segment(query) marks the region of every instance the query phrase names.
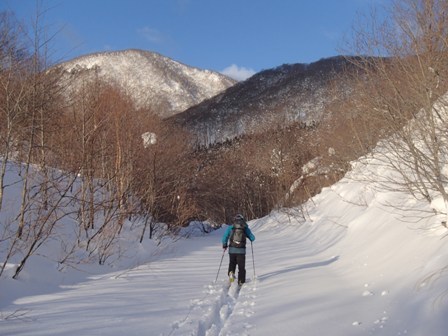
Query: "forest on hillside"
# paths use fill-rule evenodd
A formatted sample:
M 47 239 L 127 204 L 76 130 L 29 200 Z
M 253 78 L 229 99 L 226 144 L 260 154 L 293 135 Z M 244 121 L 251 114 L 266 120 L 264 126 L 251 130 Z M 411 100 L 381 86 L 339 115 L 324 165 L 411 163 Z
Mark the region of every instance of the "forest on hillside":
M 311 126 L 299 122 L 253 134 L 247 134 L 233 140 L 208 147 L 198 147 L 188 130 L 162 119 L 151 109 L 137 108 L 131 98 L 117 88 L 96 78 L 86 80 L 76 88 L 70 87 L 70 81 L 51 65 L 47 52 L 51 40 L 45 40 L 37 28 L 30 32 L 16 21 L 12 12 L 0 13 L 0 143 L 2 161 L 0 171 L 0 211 L 10 211 L 4 201 L 10 189 L 19 185 L 21 190 L 16 213 L 10 215 L 10 221 L 0 224 L 0 247 L 7 257 L 0 266 L 0 276 L 10 257 L 21 255 L 17 276 L 28 260 L 45 242 L 59 236 L 56 230 L 63 219 L 70 218 L 77 228 L 77 241 L 67 244 L 67 262 L 80 249 L 88 251 L 100 263 L 104 263 L 126 222 L 137 223 L 141 240 L 151 238 L 157 223 L 166 223 L 172 231 L 194 220 L 206 220 L 220 225 L 236 212 L 244 213 L 248 219 L 264 216 L 276 208 L 296 206 L 341 178 L 350 168 L 350 162 L 372 151 L 378 142 L 385 139 L 395 156 L 384 158 L 384 164 L 393 166 L 401 176 L 405 174 L 404 166 L 412 168 L 412 176 L 404 176 L 407 183 L 398 185 L 391 181 L 383 181 L 390 188 L 405 190 L 430 202 L 438 194 L 448 203 L 448 194 L 445 188 L 448 175 L 442 168 L 448 157 L 446 112 L 443 107 L 448 85 L 447 28 L 448 6 L 444 0 L 402 0 L 390 9 L 391 22 L 370 21 L 371 26 L 359 26 L 349 52 L 358 56 L 349 60 L 354 65 L 335 80 L 332 104 L 324 107 L 324 115 Z M 6 172 L 11 169 L 17 171 L 20 181 L 5 181 Z

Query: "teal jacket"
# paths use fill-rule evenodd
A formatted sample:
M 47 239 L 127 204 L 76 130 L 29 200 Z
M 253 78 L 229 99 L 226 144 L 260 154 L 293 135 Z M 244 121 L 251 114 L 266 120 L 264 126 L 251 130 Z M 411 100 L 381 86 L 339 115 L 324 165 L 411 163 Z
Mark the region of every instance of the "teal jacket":
M 227 248 L 231 233 L 232 233 L 233 225 L 229 225 L 231 226 L 228 226 L 222 238 L 222 242 L 223 248 Z M 229 246 L 229 254 L 245 254 L 246 252 L 246 248 L 236 247 Z M 251 242 L 255 241 L 255 237 L 246 223 L 244 230 L 247 237 Z

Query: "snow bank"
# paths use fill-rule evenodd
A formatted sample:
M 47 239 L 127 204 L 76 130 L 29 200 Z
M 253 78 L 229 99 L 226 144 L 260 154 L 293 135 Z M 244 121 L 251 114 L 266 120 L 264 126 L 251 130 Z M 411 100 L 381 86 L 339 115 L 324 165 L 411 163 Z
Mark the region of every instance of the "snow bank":
M 143 245 L 132 243 L 127 246 L 128 259 L 120 261 L 115 268 L 91 267 L 81 272 L 69 268 L 60 273 L 51 261 L 39 256 L 17 281 L 2 278 L 0 282 L 1 335 L 143 335 L 256 335 L 326 335 L 339 336 L 362 335 L 446 335 L 448 307 L 446 294 L 448 249 L 444 236 L 448 233 L 439 216 L 428 216 L 436 205 L 416 201 L 407 194 L 376 190 L 375 186 L 355 178 L 360 171 L 356 166 L 351 174 L 333 186 L 325 189 L 300 209 L 286 209 L 249 223 L 256 237 L 254 244 L 249 245 L 246 264 L 249 282 L 240 289 L 227 285 L 226 273 L 228 260 L 221 247 L 220 240 L 223 228 L 208 233 L 197 223 L 176 239 L 167 238 L 161 243 L 147 242 Z

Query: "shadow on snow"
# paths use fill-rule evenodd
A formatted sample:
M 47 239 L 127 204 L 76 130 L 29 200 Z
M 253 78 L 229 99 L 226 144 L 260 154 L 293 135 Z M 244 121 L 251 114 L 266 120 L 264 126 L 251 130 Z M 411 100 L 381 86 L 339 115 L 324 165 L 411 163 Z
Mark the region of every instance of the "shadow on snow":
M 257 277 L 258 280 L 264 280 L 278 275 L 300 270 L 311 268 L 314 268 L 324 266 L 331 264 L 339 259 L 339 256 L 334 256 L 330 258 L 330 259 L 318 262 L 316 262 L 305 264 L 289 267 L 279 270 L 263 274 Z

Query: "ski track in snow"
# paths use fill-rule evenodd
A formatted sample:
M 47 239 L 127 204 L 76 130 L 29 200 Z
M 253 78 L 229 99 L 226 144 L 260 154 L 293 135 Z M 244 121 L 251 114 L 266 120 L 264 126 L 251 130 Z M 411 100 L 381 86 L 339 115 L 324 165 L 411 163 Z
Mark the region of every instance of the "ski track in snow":
M 173 329 L 169 335 L 213 336 L 226 336 L 235 335 L 232 326 L 237 322 L 253 315 L 256 296 L 256 281 L 249 281 L 241 287 L 234 283 L 230 285 L 225 280 L 224 284 L 221 282 L 210 284 L 204 290 L 204 298 L 192 300 L 190 311 L 183 320 L 175 322 L 172 326 Z M 244 331 L 239 326 L 238 335 L 249 335 L 249 331 L 253 326 L 244 322 Z

